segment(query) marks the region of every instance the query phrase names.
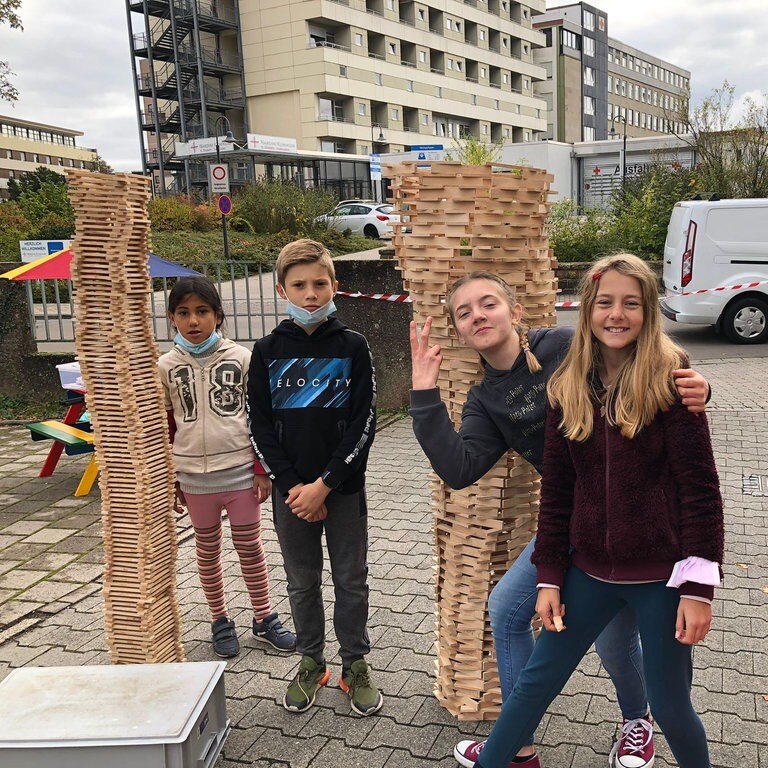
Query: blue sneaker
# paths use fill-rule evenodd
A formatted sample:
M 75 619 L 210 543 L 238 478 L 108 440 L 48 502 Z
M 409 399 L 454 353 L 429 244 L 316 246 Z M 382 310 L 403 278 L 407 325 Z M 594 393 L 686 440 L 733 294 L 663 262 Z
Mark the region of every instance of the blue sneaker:
M 253 620 L 253 633 L 255 638 L 270 645 L 277 650 L 282 652 L 289 653 L 294 652 L 296 648 L 296 635 L 285 628 L 279 618 L 277 613 L 272 613 L 260 622 Z
M 211 623 L 212 633 L 212 640 L 214 652 L 221 658 L 232 658 L 239 654 L 240 648 L 234 622 L 226 616 L 221 616 Z

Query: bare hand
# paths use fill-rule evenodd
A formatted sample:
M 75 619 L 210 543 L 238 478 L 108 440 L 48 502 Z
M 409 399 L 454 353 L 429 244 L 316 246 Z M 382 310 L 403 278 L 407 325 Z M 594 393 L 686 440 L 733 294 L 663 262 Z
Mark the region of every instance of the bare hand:
M 288 505 L 294 514 L 301 518 L 306 520 L 309 516 L 314 516 L 323 505 L 331 489 L 323 483 L 322 479 L 319 478 L 312 483 L 302 485 L 295 497 L 291 499 L 289 495 Z
M 185 496 L 177 481 L 175 485 L 174 504 L 174 510 L 178 515 L 182 515 L 186 510 L 186 501 Z
M 414 320 L 410 322 L 410 340 L 412 367 L 412 389 L 430 389 L 436 387 L 442 358 L 441 348 L 439 344 L 429 347 L 429 336 L 432 324 L 432 318 L 428 316 L 420 333 Z
M 708 381 L 699 373 L 691 368 L 686 369 L 677 369 L 672 372 L 675 380 L 675 385 L 681 398 L 682 402 L 688 409 L 691 413 L 700 413 L 706 411 L 706 403 L 710 389 Z
M 322 504 L 314 514 L 308 516 L 303 518 L 307 522 L 313 523 L 315 522 L 319 522 L 326 519 L 328 512 L 325 504 Z
M 561 631 L 566 628 L 562 623 L 562 619 L 565 615 L 565 605 L 560 603 L 560 590 L 556 588 L 543 587 L 538 589 L 538 595 L 536 609 L 542 620 L 544 628 L 548 631 Z M 554 621 L 556 616 L 559 622 Z
M 711 625 L 711 604 L 701 601 L 682 597 L 678 606 L 675 637 L 681 644 L 692 645 L 699 643 L 706 637 Z
M 255 474 L 253 483 L 254 493 L 257 502 L 261 503 L 267 500 L 271 496 L 272 484 L 270 478 L 266 475 Z

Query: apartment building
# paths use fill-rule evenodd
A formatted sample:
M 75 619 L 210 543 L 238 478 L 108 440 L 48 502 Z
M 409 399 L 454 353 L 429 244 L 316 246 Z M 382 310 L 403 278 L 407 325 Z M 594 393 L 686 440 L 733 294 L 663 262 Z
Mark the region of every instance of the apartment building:
M 545 33 L 534 28 L 534 18 L 546 8 L 543 0 L 347 0 L 126 0 L 137 84 L 136 99 L 144 145 L 145 170 L 165 179 L 169 173 L 186 188 L 204 182 L 204 171 L 191 160 L 174 156 L 175 142 L 221 135 L 228 125 L 236 137 L 252 134 L 295 138 L 298 149 L 294 157 L 264 159 L 265 168 L 324 187 L 340 177 L 368 182 L 367 155 L 401 151 L 415 145 L 440 144 L 450 149 L 454 139 L 469 133 L 486 142 L 523 142 L 545 137 L 547 126 L 545 103 L 533 90 L 546 73 L 534 60 L 534 50 L 545 44 Z M 240 170 L 247 176 L 249 157 L 240 154 Z
M 689 71 L 609 36 L 609 14 L 587 3 L 574 3 L 550 9 L 534 19 L 533 27 L 545 35 L 546 45 L 534 51 L 534 61 L 546 70 L 546 80 L 536 84 L 535 91 L 547 104 L 547 137 L 556 141 L 573 142 L 601 140 L 614 136 L 649 137 L 683 132 L 678 113 L 689 93 L 690 77 Z
M 8 180 L 18 178 L 21 174 L 33 171 L 42 166 L 63 174 L 67 168 L 84 168 L 97 161 L 97 150 L 76 146 L 77 137 L 84 136 L 82 132 L 7 116 L 0 115 L 0 200 L 7 197 Z

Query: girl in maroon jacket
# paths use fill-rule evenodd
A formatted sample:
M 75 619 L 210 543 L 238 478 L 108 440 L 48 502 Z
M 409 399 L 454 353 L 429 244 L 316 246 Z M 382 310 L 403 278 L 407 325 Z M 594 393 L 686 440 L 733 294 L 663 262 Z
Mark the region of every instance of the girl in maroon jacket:
M 708 768 L 710 764 L 705 731 L 689 700 L 692 675 L 691 646 L 703 640 L 710 628 L 713 588 L 720 580 L 723 545 L 722 503 L 706 417 L 690 413 L 679 401 L 671 373 L 685 362 L 685 355 L 662 331 L 656 277 L 644 261 L 627 253 L 598 260 L 584 278 L 580 317 L 570 351 L 547 385 L 549 398 L 537 543 L 532 560 L 537 565 L 539 593 L 537 607 L 545 628 L 529 662 L 521 674 L 476 764 L 476 768 L 506 768 L 602 629 L 627 604 L 635 610 L 640 631 L 650 708 L 681 768 Z

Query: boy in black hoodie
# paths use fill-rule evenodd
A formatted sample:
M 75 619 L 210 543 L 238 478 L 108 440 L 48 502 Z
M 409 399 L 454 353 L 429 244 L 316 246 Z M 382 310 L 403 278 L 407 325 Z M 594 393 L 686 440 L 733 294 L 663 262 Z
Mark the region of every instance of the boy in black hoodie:
M 365 656 L 370 650 L 367 628 L 368 609 L 367 560 L 367 509 L 365 491 L 365 467 L 375 431 L 376 382 L 370 351 L 364 336 L 345 327 L 335 316 L 333 298 L 338 285 L 331 256 L 322 244 L 304 238 L 283 247 L 276 264 L 278 294 L 288 300 L 288 319 L 253 347 L 248 384 L 248 405 L 253 446 L 261 463 L 274 484 L 274 520 L 286 571 L 289 597 L 301 660 L 299 670 L 284 695 L 283 706 L 291 712 L 304 712 L 313 705 L 317 692 L 331 676 L 324 659 L 325 627 L 322 591 L 322 532 L 325 534 L 335 592 L 334 625 L 342 660 L 341 688 L 349 695 L 353 711 L 367 716 L 381 709 L 383 698 L 371 679 Z

